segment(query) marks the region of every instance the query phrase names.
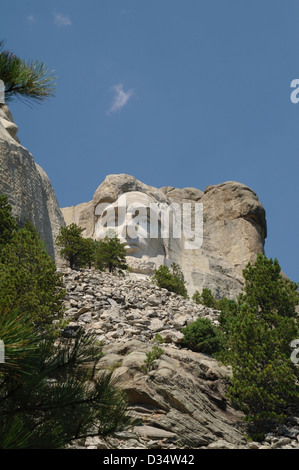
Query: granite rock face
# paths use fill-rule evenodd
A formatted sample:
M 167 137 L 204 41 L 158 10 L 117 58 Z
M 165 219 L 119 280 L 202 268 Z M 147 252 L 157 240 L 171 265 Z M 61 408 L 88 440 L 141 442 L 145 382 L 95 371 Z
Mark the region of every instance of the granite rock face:
M 6 194 L 12 207 L 13 215 L 17 218 L 19 225 L 23 226 L 26 221 L 32 222 L 40 234 L 41 238 L 45 243 L 48 252 L 52 259 L 58 259 L 58 254 L 55 249 L 54 241 L 61 227 L 65 225 L 64 219 L 60 210 L 55 193 L 47 175 L 39 165 L 35 163 L 34 159 L 27 149 L 21 145 L 17 137 L 17 133 L 18 129 L 14 122 L 8 107 L 4 104 L 0 104 L 0 194 Z
M 96 239 L 102 236 L 104 222 L 110 223 L 106 216 L 110 209 L 122 208 L 125 199 L 128 207 L 138 209 L 138 205 L 148 209 L 152 204 L 158 207 L 159 226 L 156 239 L 148 236 L 147 245 L 139 238 L 132 240 L 128 234 L 129 220 L 125 219 L 115 228 L 120 229 L 118 235 L 127 247 L 128 262 L 134 272 L 150 276 L 155 268 L 163 264 L 170 265 L 174 262 L 180 265 L 186 281 L 189 295 L 208 287 L 218 297 L 226 296 L 234 299 L 240 291 L 243 283 L 242 271 L 248 262 L 254 262 L 258 253 L 264 253 L 264 244 L 267 233 L 265 211 L 255 192 L 243 184 L 231 181 L 208 187 L 203 191 L 196 188 L 183 188 L 163 187 L 159 189 L 149 186 L 126 174 L 108 175 L 95 192 L 92 201 L 61 209 L 67 225 L 75 221 L 83 230 L 83 236 Z M 160 218 L 174 207 L 177 212 L 175 218 L 169 217 L 170 230 L 168 236 L 163 235 Z M 175 222 L 179 222 L 182 229 L 179 237 L 174 236 Z M 197 239 L 198 244 L 192 243 Z M 132 215 L 129 210 L 127 216 Z

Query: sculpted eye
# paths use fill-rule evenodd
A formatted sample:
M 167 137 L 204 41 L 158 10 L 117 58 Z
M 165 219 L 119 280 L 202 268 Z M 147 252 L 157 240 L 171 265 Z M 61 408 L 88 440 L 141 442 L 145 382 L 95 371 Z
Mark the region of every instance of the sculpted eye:
M 140 222 L 147 223 L 145 222 L 150 222 L 150 209 L 148 208 L 146 208 L 146 214 L 144 214 L 144 209 L 143 207 L 142 212 L 141 211 L 137 209 L 136 209 L 133 217 L 136 218 L 138 218 L 139 224 Z M 140 215 L 140 211 L 141 213 Z
M 107 207 L 109 208 L 107 209 L 105 209 L 101 216 L 102 224 L 103 227 L 106 228 L 110 227 L 114 227 L 118 225 L 118 212 L 116 208 Z

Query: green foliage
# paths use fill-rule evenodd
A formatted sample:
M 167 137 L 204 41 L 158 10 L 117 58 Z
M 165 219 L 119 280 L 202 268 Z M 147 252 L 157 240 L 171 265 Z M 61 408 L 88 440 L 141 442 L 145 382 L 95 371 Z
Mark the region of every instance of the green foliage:
M 10 241 L 2 246 L 0 252 L 0 311 L 4 312 L 17 310 L 26 312 L 30 317 L 30 322 L 40 329 L 53 324 L 54 319 L 58 321 L 63 317 L 63 301 L 65 294 L 62 283 L 62 277 L 56 270 L 56 266 L 47 253 L 42 243 L 36 230 L 29 223 L 22 229 L 12 231 Z
M 88 266 L 89 270 L 94 265 L 95 259 L 95 254 L 97 246 L 97 242 L 94 240 L 90 238 L 85 238 L 81 240 L 83 245 L 81 255 L 81 264 L 84 266 Z
M 170 270 L 167 265 L 162 265 L 157 269 L 155 271 L 152 280 L 158 287 L 164 288 L 171 292 L 173 292 L 184 297 L 184 298 L 188 298 L 187 290 L 185 284 L 184 278 L 182 272 L 180 268 L 176 263 L 172 263 Z
M 222 312 L 229 312 L 231 313 L 236 310 L 237 305 L 235 301 L 231 299 L 225 298 L 218 299 L 212 294 L 211 290 L 207 288 L 203 288 L 201 295 L 198 290 L 193 294 L 192 299 L 195 303 L 203 305 L 208 307 L 213 308 Z
M 90 238 L 83 238 L 82 234 L 83 230 L 77 224 L 73 223 L 68 226 L 61 228 L 59 234 L 56 239 L 56 245 L 61 248 L 60 251 L 60 255 L 68 262 L 71 269 L 81 268 L 86 266 L 90 268 L 95 264 L 95 254 L 97 246 L 97 242 Z
M 155 339 L 154 337 L 153 342 L 159 344 L 163 344 L 164 342 L 164 341 L 161 335 L 160 334 L 156 334 Z
M 17 224 L 15 220 L 12 216 L 12 208 L 8 201 L 8 197 L 5 195 L 0 195 L 0 249 L 11 240 L 13 234 L 17 229 Z
M 245 283 L 244 292 L 239 297 L 233 311 L 223 312 L 220 324 L 226 339 L 227 347 L 225 360 L 232 365 L 233 375 L 229 395 L 233 404 L 239 407 L 246 415 L 248 420 L 254 422 L 255 430 L 261 431 L 267 420 L 278 420 L 283 417 L 285 405 L 298 400 L 299 395 L 296 383 L 297 374 L 295 366 L 290 359 L 291 351 L 290 344 L 292 340 L 298 337 L 298 321 L 295 308 L 298 303 L 298 297 L 297 284 L 285 279 L 281 274 L 280 267 L 277 260 L 267 259 L 264 255 L 259 255 L 254 265 L 248 264 L 243 272 Z
M 95 368 L 102 355 L 101 346 L 93 335 L 79 330 L 75 339 L 57 341 L 54 349 L 52 343 L 33 332 L 26 316 L 19 315 L 14 312 L 8 312 L 4 315 L 0 314 L 0 331 L 6 347 L 6 362 L 0 365 L 0 449 L 46 449 L 63 448 L 73 440 L 83 438 L 89 435 L 99 435 L 104 437 L 112 433 L 123 430 L 133 423 L 127 413 L 127 401 L 124 393 L 115 386 L 110 373 L 104 372 L 95 376 Z
M 162 344 L 164 342 L 161 336 L 162 335 L 156 335 L 156 336 L 153 341 L 155 344 L 150 352 L 146 353 L 146 358 L 144 361 L 144 365 L 141 366 L 141 370 L 145 373 L 147 373 L 153 369 L 155 364 L 155 360 L 160 358 L 163 353 L 162 347 L 161 349 L 158 345 L 158 344 Z
M 279 420 L 283 415 L 284 407 L 289 403 L 299 398 L 298 389 L 296 385 L 297 373 L 295 368 L 290 359 L 291 352 L 290 345 L 291 341 L 298 337 L 298 322 L 295 309 L 298 304 L 298 285 L 283 277 L 277 260 L 268 259 L 262 255 L 258 255 L 255 263 L 247 265 L 243 272 L 245 284 L 244 289 L 236 301 L 225 298 L 217 300 L 209 289 L 204 289 L 200 295 L 198 291 L 192 296 L 195 302 L 217 309 L 221 312 L 218 318 L 219 324 L 218 333 L 214 338 L 218 346 L 214 351 L 210 347 L 210 352 L 223 362 L 232 365 L 233 375 L 229 392 L 229 396 L 233 404 L 238 407 L 246 414 L 247 420 L 254 423 L 253 432 L 259 434 L 264 428 L 267 420 Z M 190 328 L 188 347 L 195 350 L 198 335 L 200 340 L 209 344 L 210 338 L 209 333 L 204 331 L 202 326 L 198 329 L 192 324 L 185 328 Z
M 222 336 L 219 328 L 215 327 L 209 319 L 205 318 L 198 318 L 197 320 L 187 325 L 182 331 L 184 335 L 184 346 L 187 347 L 193 351 L 213 355 L 221 350 L 222 346 Z
M 273 318 L 273 314 L 277 313 L 278 316 L 289 317 L 294 317 L 296 306 L 299 302 L 298 284 L 282 276 L 280 266 L 277 259 L 269 259 L 259 254 L 254 265 L 248 264 L 243 272 L 243 276 L 245 280 L 244 294 L 239 297 L 239 303 L 247 302 L 249 305 L 257 307 L 262 314 L 263 318 L 268 319 L 270 324 L 272 324 Z
M 296 336 L 295 322 L 283 317 L 275 329 L 269 328 L 268 322 L 258 316 L 255 309 L 244 306 L 238 314 L 231 330 L 229 339 L 230 351 L 230 360 L 233 370 L 232 384 L 229 390 L 229 395 L 233 403 L 246 413 L 248 419 L 257 423 L 267 419 L 280 418 L 283 412 L 283 407 L 299 396 L 295 381 L 295 371 L 290 359 L 289 340 Z
M 217 308 L 217 300 L 213 295 L 210 289 L 206 288 L 203 288 L 201 295 L 198 290 L 193 294 L 192 299 L 196 303 L 204 305 L 211 308 Z
M 97 241 L 95 252 L 95 268 L 102 270 L 108 269 L 110 273 L 115 271 L 117 269 L 121 270 L 125 270 L 129 267 L 126 262 L 126 255 L 125 244 L 120 242 L 119 238 L 117 237 L 115 233 L 111 233 L 102 240 Z
M 15 97 L 28 101 L 32 100 L 41 101 L 53 96 L 55 91 L 55 76 L 53 71 L 48 71 L 43 62 L 35 61 L 26 62 L 12 53 L 8 50 L 3 50 L 4 42 L 0 40 L 0 76 L 5 85 L 5 99 L 8 101 Z
M 5 371 L 10 373 L 12 377 L 18 376 L 19 373 L 22 368 L 24 373 L 25 371 L 23 367 L 24 362 L 29 357 L 36 357 L 35 351 L 38 341 L 38 336 L 34 332 L 33 325 L 28 322 L 28 318 L 17 310 L 10 310 L 6 309 L 5 311 L 1 311 L 0 318 L 0 338 L 3 342 L 5 346 Z M 1 379 L 3 370 L 0 364 L 0 381 Z M 30 369 L 26 371 L 30 373 Z
M 73 223 L 66 227 L 61 227 L 59 234 L 56 238 L 56 245 L 61 248 L 60 254 L 64 259 L 68 261 L 71 269 L 78 268 L 82 267 L 85 263 L 84 258 L 86 247 L 82 234 L 83 229 L 82 229 L 74 223 Z

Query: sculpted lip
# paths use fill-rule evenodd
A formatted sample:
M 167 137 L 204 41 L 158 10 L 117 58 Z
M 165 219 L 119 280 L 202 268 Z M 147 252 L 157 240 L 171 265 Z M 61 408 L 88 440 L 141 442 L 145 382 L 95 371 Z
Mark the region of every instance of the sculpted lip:
M 139 245 L 135 244 L 131 243 L 133 244 L 127 244 L 125 245 L 125 249 L 127 253 L 131 253 L 136 251 L 137 248 L 138 250 L 138 246 Z

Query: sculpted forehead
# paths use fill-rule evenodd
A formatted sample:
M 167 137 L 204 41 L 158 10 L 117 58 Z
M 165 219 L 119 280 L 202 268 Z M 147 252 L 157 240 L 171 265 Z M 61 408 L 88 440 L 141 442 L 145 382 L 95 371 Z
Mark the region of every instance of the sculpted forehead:
M 133 208 L 134 209 L 138 209 L 138 207 L 148 207 L 155 202 L 154 198 L 142 192 L 138 191 L 134 191 L 121 194 L 113 203 L 101 203 L 96 206 L 95 211 L 95 216 L 101 216 L 107 209 L 111 208 L 116 208 L 121 207 L 127 209 Z
M 139 205 L 149 206 L 150 204 L 155 202 L 153 198 L 142 192 L 138 191 L 131 191 L 133 192 L 128 192 L 123 194 L 117 198 L 116 202 L 120 205 L 124 205 L 126 204 L 127 206 L 132 204 L 136 205 L 141 204 Z

